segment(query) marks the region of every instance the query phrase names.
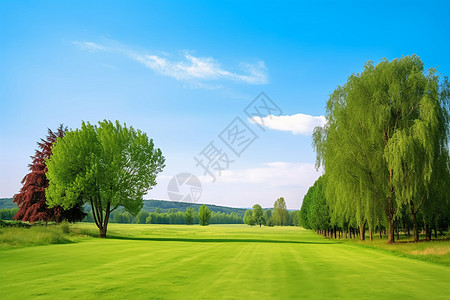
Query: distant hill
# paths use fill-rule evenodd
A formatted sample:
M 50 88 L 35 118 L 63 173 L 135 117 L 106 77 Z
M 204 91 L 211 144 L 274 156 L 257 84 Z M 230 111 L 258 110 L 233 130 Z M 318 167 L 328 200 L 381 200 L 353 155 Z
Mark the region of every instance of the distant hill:
M 191 203 L 171 201 L 159 200 L 144 200 L 143 210 L 150 212 L 154 211 L 158 208 L 160 208 L 161 212 L 165 212 L 172 208 L 175 208 L 183 212 L 186 208 L 191 207 L 198 211 L 202 204 L 196 203 Z M 210 204 L 205 204 L 211 211 L 218 212 L 223 212 L 229 214 L 233 212 L 237 213 L 239 216 L 243 217 L 245 213 L 246 209 L 242 208 L 235 208 L 223 206 L 219 206 Z
M 149 212 L 154 212 L 158 207 L 162 213 L 167 211 L 172 208 L 177 209 L 184 212 L 186 208 L 191 207 L 198 211 L 202 204 L 171 201 L 159 200 L 143 200 L 143 210 Z M 245 213 L 246 209 L 242 208 L 235 208 L 208 204 L 206 205 L 211 211 L 218 212 L 223 212 L 229 214 L 232 212 L 238 213 L 238 216 L 243 217 Z M 0 209 L 5 208 L 12 208 L 17 207 L 12 198 L 0 198 Z M 90 211 L 91 207 L 88 205 L 85 206 L 85 211 Z
M 13 202 L 13 198 L 0 198 L 0 209 L 4 208 L 9 209 L 17 207 L 18 206 L 14 203 Z

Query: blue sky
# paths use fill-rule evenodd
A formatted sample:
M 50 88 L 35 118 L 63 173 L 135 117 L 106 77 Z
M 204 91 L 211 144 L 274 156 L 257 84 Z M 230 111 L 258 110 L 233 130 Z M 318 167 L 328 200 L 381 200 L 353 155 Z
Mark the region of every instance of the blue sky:
M 145 198 L 168 199 L 167 186 L 172 176 L 185 172 L 198 176 L 203 187 L 200 202 L 239 207 L 249 207 L 256 203 L 269 208 L 277 198 L 284 196 L 290 209 L 299 208 L 305 192 L 320 174 L 314 170 L 315 155 L 311 146 L 311 127 L 321 124 L 328 95 L 350 75 L 361 71 L 365 61 L 377 62 L 384 57 L 390 60 L 405 55 L 418 54 L 428 68 L 439 66 L 438 71 L 445 75 L 450 75 L 450 3 L 445 1 L 378 1 L 374 2 L 298 1 L 287 2 L 195 1 L 0 1 L 0 129 L 1 153 L 0 197 L 10 197 L 20 189 L 20 183 L 39 139 L 45 136 L 47 128 L 55 129 L 61 122 L 73 129 L 79 127 L 82 121 L 119 120 L 147 132 L 166 156 L 168 166 L 158 179 L 158 184 Z M 237 116 L 259 137 L 238 157 L 217 137 Z M 213 182 L 194 161 L 211 141 L 234 161 Z M 244 109 L 263 90 L 282 110 L 281 115 L 266 119 L 264 131 L 246 116 Z

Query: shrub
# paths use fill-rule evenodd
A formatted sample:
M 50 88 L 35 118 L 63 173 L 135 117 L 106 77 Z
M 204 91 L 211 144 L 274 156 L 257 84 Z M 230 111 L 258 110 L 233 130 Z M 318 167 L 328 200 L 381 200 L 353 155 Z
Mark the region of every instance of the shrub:
M 30 228 L 31 226 L 30 224 L 20 221 L 6 221 L 0 220 L 0 227 L 9 227 L 26 228 Z
M 65 221 L 61 223 L 61 228 L 63 233 L 66 234 L 70 234 L 70 226 L 68 222 L 66 221 Z

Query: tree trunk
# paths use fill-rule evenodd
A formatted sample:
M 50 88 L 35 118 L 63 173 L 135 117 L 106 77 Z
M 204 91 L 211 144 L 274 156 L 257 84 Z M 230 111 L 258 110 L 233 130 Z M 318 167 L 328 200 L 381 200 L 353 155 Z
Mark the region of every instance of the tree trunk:
M 419 235 L 417 223 L 416 216 L 415 214 L 411 216 L 413 216 L 414 233 L 414 241 L 417 242 L 419 241 Z
M 426 240 L 429 241 L 431 240 L 431 229 L 429 225 L 427 223 L 425 226 Z
M 372 228 L 369 228 L 370 241 L 373 241 L 373 235 Z
M 337 231 L 336 227 L 334 227 L 334 239 L 338 238 L 336 236 L 336 231 Z M 436 234 L 436 229 L 435 232 Z
M 397 240 L 399 240 L 399 226 L 398 222 L 396 228 Z
M 394 230 L 393 221 L 393 217 L 388 217 L 388 225 L 389 223 L 388 232 L 388 242 L 389 244 L 394 243 Z
M 394 243 L 394 238 L 395 240 L 394 233 L 394 223 L 393 225 L 394 218 L 396 211 L 394 208 L 394 202 L 393 198 L 394 194 L 394 189 L 392 185 L 393 179 L 393 171 L 391 168 L 389 171 L 390 178 L 389 183 L 390 181 L 390 192 L 391 194 L 388 198 L 388 206 L 386 210 L 386 214 L 388 219 L 388 244 Z
M 413 201 L 410 201 L 411 215 L 413 220 L 414 230 L 414 241 L 417 242 L 419 241 L 419 236 L 417 224 L 416 213 L 414 208 L 414 204 Z
M 382 238 L 382 229 L 380 227 L 380 241 Z
M 365 240 L 365 221 L 363 224 L 359 226 L 360 236 L 360 240 L 363 241 Z
M 106 238 L 106 229 L 105 227 L 101 227 L 100 229 L 99 227 L 99 238 Z
M 110 204 L 109 202 L 107 203 L 106 212 L 104 218 L 103 223 L 100 222 L 99 231 L 99 238 L 106 238 L 107 227 L 108 225 L 110 213 L 111 213 L 110 208 Z M 101 218 L 103 218 L 103 211 L 101 214 Z

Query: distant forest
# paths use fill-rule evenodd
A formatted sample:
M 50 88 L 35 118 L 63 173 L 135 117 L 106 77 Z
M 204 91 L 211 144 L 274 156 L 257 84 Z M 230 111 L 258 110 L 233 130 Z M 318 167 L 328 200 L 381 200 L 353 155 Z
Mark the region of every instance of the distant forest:
M 191 207 L 197 212 L 202 204 L 180 202 L 159 200 L 143 200 L 143 207 L 140 213 L 135 216 L 133 216 L 121 208 L 111 213 L 111 222 L 116 223 L 141 223 L 164 224 L 185 224 L 185 220 L 184 213 L 187 208 Z M 206 206 L 210 209 L 212 213 L 210 223 L 213 224 L 242 224 L 246 209 L 240 208 L 234 208 L 207 204 Z M 0 198 L 0 219 L 7 220 L 12 218 L 18 209 L 12 198 Z M 88 214 L 83 222 L 93 222 L 93 218 L 90 205 L 84 205 L 84 211 Z M 194 213 L 194 224 L 199 223 L 196 215 Z

